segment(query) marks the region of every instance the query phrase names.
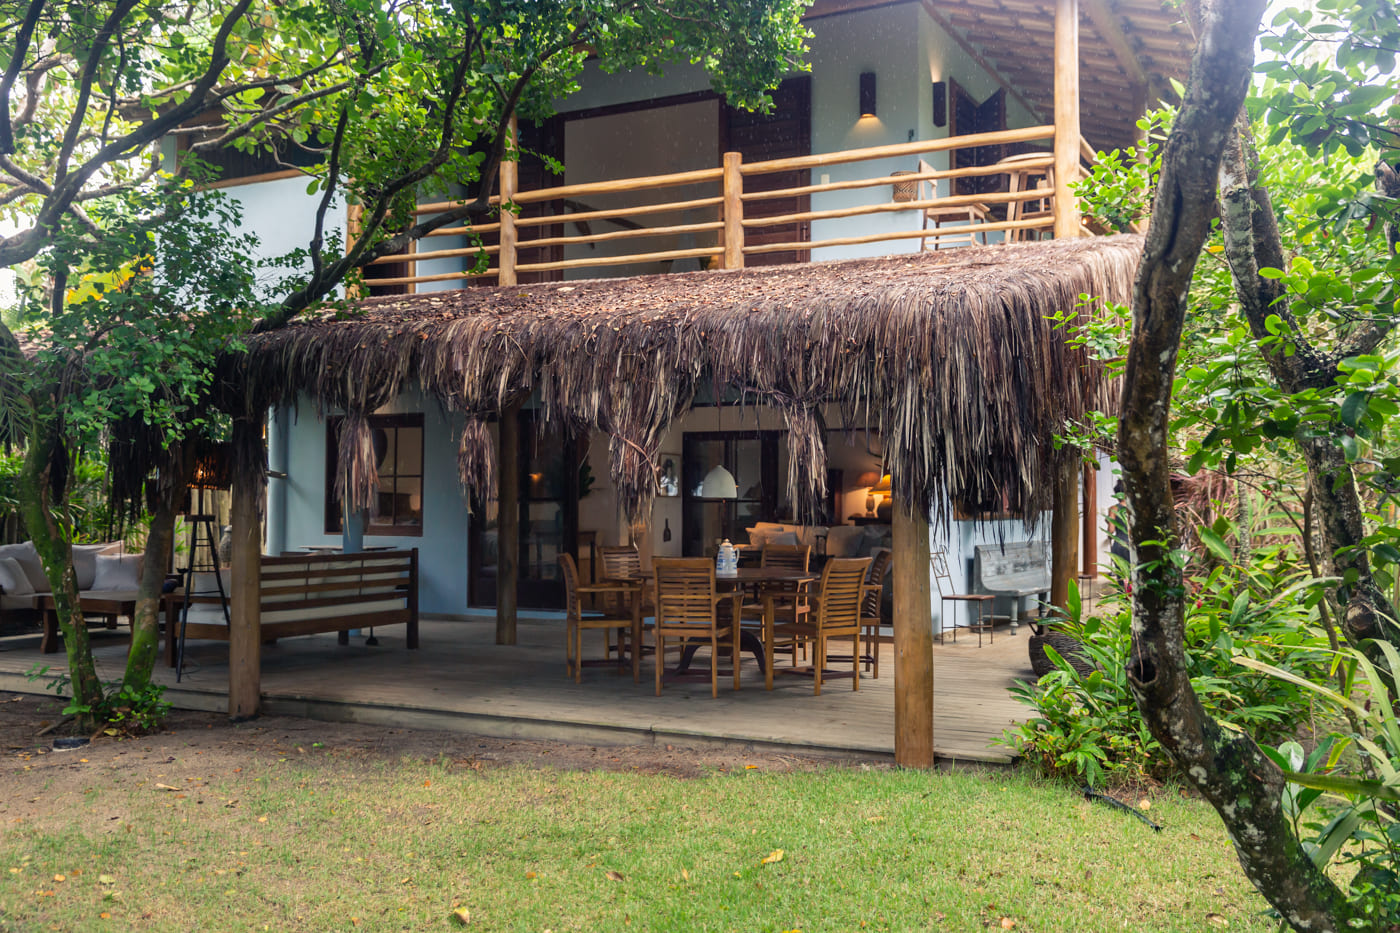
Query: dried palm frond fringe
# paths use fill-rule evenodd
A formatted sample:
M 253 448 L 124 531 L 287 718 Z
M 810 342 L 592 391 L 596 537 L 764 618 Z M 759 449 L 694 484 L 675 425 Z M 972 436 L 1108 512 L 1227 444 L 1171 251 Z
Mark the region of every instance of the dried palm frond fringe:
M 825 431 L 816 406 L 828 402 L 870 413 L 898 499 L 923 512 L 948 498 L 1005 502 L 1027 521 L 1048 506 L 1055 453 L 1050 439 L 1090 409 L 1116 411 L 1118 387 L 1082 349 L 1070 346 L 1048 316 L 1077 307 L 1081 293 L 1128 304 L 1142 239 L 1120 236 L 948 250 L 885 258 L 725 271 L 537 284 L 374 298 L 359 302 L 353 316 L 329 312 L 244 340 L 246 350 L 226 358 L 222 377 L 246 411 L 312 398 L 323 414 L 339 410 L 360 418 L 388 403 L 414 381 L 430 396 L 474 419 L 532 394 L 544 421 L 610 434 L 610 473 L 621 507 L 631 521 L 647 515 L 655 488 L 655 460 L 662 438 L 704 385 L 735 387 L 779 408 L 789 419 L 790 480 L 796 500 L 820 501 L 825 481 Z M 463 446 L 463 481 L 488 485 L 483 424 Z M 360 501 L 373 478 L 373 459 L 346 456 L 351 493 Z M 363 439 L 344 452 L 364 453 Z

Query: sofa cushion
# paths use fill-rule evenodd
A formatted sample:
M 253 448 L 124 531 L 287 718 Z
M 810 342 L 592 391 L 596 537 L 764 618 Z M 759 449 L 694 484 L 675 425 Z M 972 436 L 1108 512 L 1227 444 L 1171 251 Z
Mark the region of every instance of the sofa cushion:
M 109 543 L 86 545 L 76 545 L 72 546 L 73 562 L 79 591 L 87 590 L 93 588 L 96 570 L 96 559 L 99 553 L 103 553 L 107 548 L 112 547 Z
M 13 558 L 0 558 L 0 592 L 7 596 L 32 596 L 35 591 L 24 570 L 20 563 Z
M 117 591 L 136 590 L 144 557 L 142 554 L 120 555 L 107 555 L 97 554 L 95 558 L 95 574 L 92 586 L 86 589 L 101 591 Z
M 19 563 L 35 592 L 48 593 L 50 588 L 37 552 L 32 541 L 28 541 L 17 544 L 0 546 L 0 559 L 13 558 Z
M 830 528 L 826 541 L 826 556 L 833 558 L 847 558 L 856 556 L 856 551 L 860 544 L 864 530 L 862 526 L 846 525 L 838 525 Z

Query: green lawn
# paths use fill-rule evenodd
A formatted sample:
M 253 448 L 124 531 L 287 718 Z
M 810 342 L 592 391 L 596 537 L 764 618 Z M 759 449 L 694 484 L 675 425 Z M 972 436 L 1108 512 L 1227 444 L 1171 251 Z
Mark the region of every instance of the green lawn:
M 308 755 L 190 781 L 176 792 L 139 779 L 96 781 L 59 819 L 13 821 L 0 836 L 0 930 L 286 931 L 455 929 L 454 908 L 470 911 L 469 929 L 499 931 L 725 931 L 978 930 L 1059 931 L 1273 930 L 1208 806 L 1166 792 L 1155 797 L 1149 814 L 1166 828 L 1157 834 L 1130 815 L 1083 801 L 1074 791 L 1007 772 L 923 773 L 840 769 L 779 775 L 753 770 L 688 779 L 639 774 L 468 767 L 463 764 L 348 762 Z

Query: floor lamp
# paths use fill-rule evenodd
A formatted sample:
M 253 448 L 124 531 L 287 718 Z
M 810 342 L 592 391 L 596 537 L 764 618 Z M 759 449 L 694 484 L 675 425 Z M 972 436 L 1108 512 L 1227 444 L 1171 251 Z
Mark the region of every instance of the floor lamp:
M 180 569 L 184 585 L 184 597 L 181 609 L 177 647 L 176 678 L 179 683 L 183 672 L 183 658 L 189 610 L 195 597 L 218 597 L 226 625 L 231 625 L 226 591 L 223 583 L 218 551 L 218 537 L 216 533 L 216 515 L 212 513 L 213 499 L 206 506 L 206 493 L 229 487 L 229 445 L 224 443 L 206 445 L 197 457 L 190 485 L 190 504 L 185 516 L 188 529 L 188 566 Z M 212 570 L 214 589 L 195 589 L 196 574 L 206 574 Z

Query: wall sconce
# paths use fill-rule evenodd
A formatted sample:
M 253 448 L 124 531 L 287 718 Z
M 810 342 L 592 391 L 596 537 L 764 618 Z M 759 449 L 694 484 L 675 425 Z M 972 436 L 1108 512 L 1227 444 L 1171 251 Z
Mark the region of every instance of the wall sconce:
M 947 83 L 943 81 L 937 81 L 932 84 L 933 95 L 932 100 L 932 122 L 935 127 L 944 127 L 947 122 Z
M 873 117 L 877 115 L 876 76 L 874 72 L 862 72 L 859 77 L 859 117 Z

